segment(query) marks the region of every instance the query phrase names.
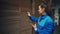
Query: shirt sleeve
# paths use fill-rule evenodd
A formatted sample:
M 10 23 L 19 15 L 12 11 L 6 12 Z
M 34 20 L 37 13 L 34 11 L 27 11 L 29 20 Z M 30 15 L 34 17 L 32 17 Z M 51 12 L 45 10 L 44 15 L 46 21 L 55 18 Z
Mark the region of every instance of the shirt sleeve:
M 33 22 L 38 22 L 38 18 L 37 18 L 33 16 L 29 16 L 30 20 L 35 21 Z
M 39 30 L 37 27 L 35 30 L 34 28 L 35 32 L 37 32 L 38 34 Z

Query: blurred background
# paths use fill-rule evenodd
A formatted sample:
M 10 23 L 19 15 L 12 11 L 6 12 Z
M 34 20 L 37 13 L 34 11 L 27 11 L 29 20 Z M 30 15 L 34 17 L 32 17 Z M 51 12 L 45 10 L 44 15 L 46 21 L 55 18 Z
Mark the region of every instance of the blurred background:
M 31 22 L 34 23 L 31 21 L 30 21 L 28 17 L 26 12 L 29 11 L 31 12 L 31 14 L 37 17 L 39 16 L 37 9 L 38 11 L 38 5 L 43 2 L 48 6 L 48 14 L 50 14 L 50 16 L 54 19 L 56 26 L 56 31 L 55 29 L 54 34 L 60 34 L 60 0 L 0 0 L 0 34 L 35 34 L 35 33 L 31 25 L 30 24 Z

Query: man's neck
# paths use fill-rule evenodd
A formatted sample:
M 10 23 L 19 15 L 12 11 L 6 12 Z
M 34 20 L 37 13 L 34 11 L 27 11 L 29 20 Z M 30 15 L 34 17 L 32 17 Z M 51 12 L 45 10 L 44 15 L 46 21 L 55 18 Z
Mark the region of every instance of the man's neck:
M 46 12 L 45 12 L 43 13 L 42 14 L 42 15 L 46 15 Z

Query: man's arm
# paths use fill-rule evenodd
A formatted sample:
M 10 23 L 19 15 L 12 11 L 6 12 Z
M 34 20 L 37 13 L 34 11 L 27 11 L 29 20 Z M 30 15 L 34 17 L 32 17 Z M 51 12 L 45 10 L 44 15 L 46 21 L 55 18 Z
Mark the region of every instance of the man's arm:
M 37 18 L 33 16 L 29 16 L 30 20 L 35 21 L 33 22 L 38 22 L 38 18 Z
M 36 24 L 34 24 L 30 23 L 34 29 L 36 33 L 37 32 L 38 34 L 39 30 L 40 29 L 38 29 Z
M 31 18 L 29 19 L 35 22 L 38 22 L 38 18 L 37 18 L 33 16 L 31 16 L 30 12 L 26 12 L 28 13 L 28 17 Z

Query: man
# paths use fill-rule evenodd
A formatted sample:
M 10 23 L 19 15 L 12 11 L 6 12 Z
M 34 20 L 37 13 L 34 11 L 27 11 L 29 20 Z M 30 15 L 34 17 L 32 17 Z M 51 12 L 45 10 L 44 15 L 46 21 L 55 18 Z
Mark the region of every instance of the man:
M 40 9 L 38 11 L 41 16 L 40 16 L 37 18 L 31 15 L 30 12 L 27 12 L 30 19 L 35 22 L 39 24 L 35 25 L 37 24 L 33 25 L 32 23 L 32 25 L 36 33 L 37 34 L 53 34 L 53 33 L 55 29 L 55 25 L 53 20 L 46 12 L 47 5 L 46 7 L 46 5 L 42 3 L 43 4 L 40 4 L 38 8 Z

